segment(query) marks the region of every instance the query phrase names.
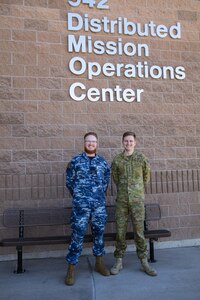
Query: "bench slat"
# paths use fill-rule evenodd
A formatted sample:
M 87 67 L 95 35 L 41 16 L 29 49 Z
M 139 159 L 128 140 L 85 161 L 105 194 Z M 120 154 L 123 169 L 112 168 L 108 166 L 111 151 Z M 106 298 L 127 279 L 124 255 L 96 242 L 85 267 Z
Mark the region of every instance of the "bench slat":
M 3 216 L 3 224 L 5 227 L 14 228 L 21 226 L 25 227 L 38 226 L 47 226 L 62 225 L 66 225 L 70 223 L 71 208 L 35 208 L 31 209 L 27 208 L 21 208 L 17 209 L 8 209 L 4 211 Z

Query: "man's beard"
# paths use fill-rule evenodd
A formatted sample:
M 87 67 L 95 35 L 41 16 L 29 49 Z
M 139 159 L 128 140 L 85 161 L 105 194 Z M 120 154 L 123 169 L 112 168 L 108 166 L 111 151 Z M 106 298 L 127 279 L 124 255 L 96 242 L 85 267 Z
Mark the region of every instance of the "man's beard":
M 85 149 L 87 148 L 85 147 L 84 146 L 84 151 L 88 154 L 96 154 L 96 148 L 92 150 Z

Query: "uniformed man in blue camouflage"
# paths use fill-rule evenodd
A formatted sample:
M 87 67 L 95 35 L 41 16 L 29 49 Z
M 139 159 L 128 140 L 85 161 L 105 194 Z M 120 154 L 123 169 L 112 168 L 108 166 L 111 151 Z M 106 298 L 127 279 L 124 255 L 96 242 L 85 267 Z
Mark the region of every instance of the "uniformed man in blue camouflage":
M 150 180 L 150 165 L 148 159 L 141 153 L 135 150 L 136 140 L 136 135 L 132 132 L 124 132 L 122 140 L 124 150 L 123 152 L 115 156 L 111 166 L 113 181 L 115 182 L 117 189 L 116 212 L 116 228 L 117 232 L 116 239 L 116 248 L 114 254 L 116 261 L 114 265 L 111 269 L 111 274 L 115 275 L 118 274 L 123 267 L 122 260 L 127 246 L 126 241 L 126 234 L 129 214 L 133 225 L 134 238 L 136 246 L 137 254 L 141 262 L 142 270 L 151 276 L 156 276 L 157 272 L 149 265 L 147 258 L 147 244 L 144 235 L 144 219 L 145 215 L 144 204 L 144 185 Z
M 105 266 L 101 257 L 105 254 L 104 245 L 104 232 L 107 214 L 106 213 L 106 204 L 105 193 L 109 184 L 110 174 L 110 167 L 104 158 L 96 154 L 98 138 L 96 133 L 92 132 L 87 132 L 84 137 L 84 152 L 72 158 L 67 167 L 66 172 L 66 185 L 70 192 L 73 198 L 72 207 L 71 224 L 72 232 L 71 241 L 69 245 L 68 252 L 66 259 L 68 263 L 68 271 L 64 281 L 68 285 L 73 285 L 75 281 L 74 268 L 77 263 L 83 247 L 83 241 L 89 222 L 91 225 L 91 229 L 93 237 L 93 254 L 96 258 L 96 262 L 95 267 L 96 271 L 105 276 L 110 275 L 110 271 Z

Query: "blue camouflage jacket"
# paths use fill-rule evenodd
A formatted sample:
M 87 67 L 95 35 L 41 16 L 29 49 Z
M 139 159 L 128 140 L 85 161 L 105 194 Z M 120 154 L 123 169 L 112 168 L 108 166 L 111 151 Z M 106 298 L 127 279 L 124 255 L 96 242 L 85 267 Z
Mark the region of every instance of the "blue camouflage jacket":
M 101 201 L 105 201 L 105 193 L 107 189 L 109 183 L 110 175 L 110 168 L 108 164 L 104 158 L 98 155 L 91 159 L 87 156 L 85 152 L 84 152 L 72 158 L 72 160 L 68 163 L 66 171 L 66 186 L 69 190 L 71 195 L 72 195 L 74 200 L 87 199 L 89 200 L 90 198 L 95 199 Z

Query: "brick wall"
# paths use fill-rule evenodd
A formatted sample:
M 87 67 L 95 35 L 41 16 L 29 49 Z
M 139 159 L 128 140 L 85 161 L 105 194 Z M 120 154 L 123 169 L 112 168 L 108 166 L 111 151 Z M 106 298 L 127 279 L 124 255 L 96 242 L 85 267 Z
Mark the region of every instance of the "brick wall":
M 0 5 L 0 153 L 1 200 L 0 205 L 1 221 L 3 209 L 12 206 L 45 206 L 52 204 L 60 206 L 68 204 L 68 197 L 65 190 L 61 192 L 59 184 L 55 188 L 62 197 L 44 197 L 39 182 L 29 178 L 36 178 L 51 174 L 63 179 L 67 161 L 76 153 L 82 150 L 82 143 L 84 132 L 92 130 L 99 134 L 99 150 L 110 162 L 115 154 L 121 150 L 121 134 L 127 130 L 134 130 L 138 138 L 138 148 L 150 158 L 152 171 L 174 171 L 196 170 L 200 169 L 200 106 L 199 102 L 200 82 L 199 74 L 200 66 L 200 33 L 199 29 L 200 1 L 165 0 L 142 0 L 138 1 L 124 0 L 108 0 L 110 10 L 89 9 L 87 5 L 81 5 L 77 8 L 73 8 L 64 0 L 1 0 Z M 69 11 L 84 13 L 100 18 L 105 15 L 112 19 L 122 16 L 142 24 L 152 20 L 157 24 L 169 26 L 179 21 L 181 25 L 181 39 L 142 37 L 135 36 L 131 37 L 118 36 L 134 43 L 147 43 L 151 49 L 149 58 L 107 56 L 88 54 L 80 55 L 90 61 L 97 61 L 102 64 L 109 61 L 130 63 L 145 59 L 152 65 L 185 66 L 186 76 L 185 80 L 140 79 L 136 78 L 128 79 L 124 76 L 118 77 L 106 77 L 102 75 L 91 81 L 85 75 L 75 76 L 69 70 L 68 64 L 73 54 L 67 52 L 67 15 Z M 199 225 L 200 203 L 198 190 L 174 192 L 148 194 L 145 201 L 158 201 L 161 205 L 165 216 L 164 225 L 173 230 L 172 240 L 199 238 Z M 107 101 L 91 102 L 87 100 L 76 102 L 69 97 L 69 86 L 76 81 L 81 81 L 88 87 L 113 87 L 118 83 L 122 88 L 145 89 L 140 103 L 111 102 Z M 97 39 L 112 40 L 114 36 L 103 34 L 90 34 Z M 19 184 L 22 189 L 16 191 Z M 37 191 L 34 195 L 34 186 Z

